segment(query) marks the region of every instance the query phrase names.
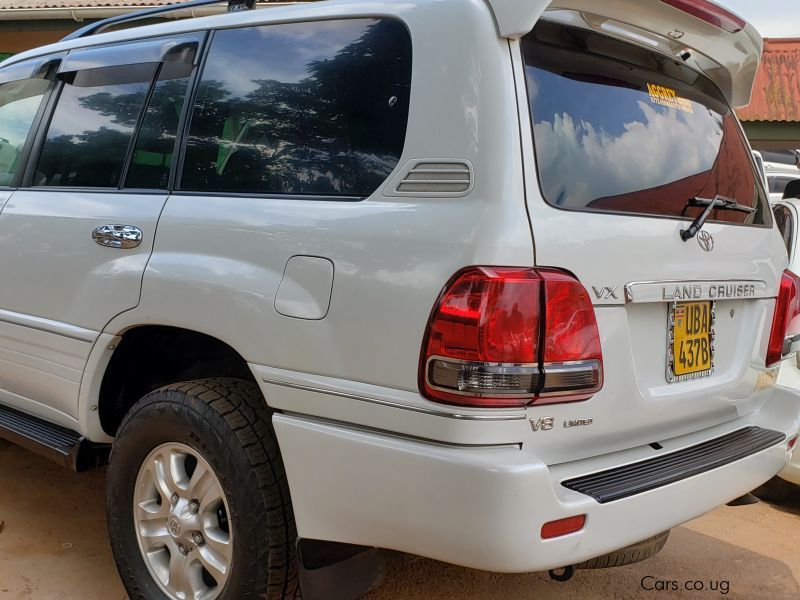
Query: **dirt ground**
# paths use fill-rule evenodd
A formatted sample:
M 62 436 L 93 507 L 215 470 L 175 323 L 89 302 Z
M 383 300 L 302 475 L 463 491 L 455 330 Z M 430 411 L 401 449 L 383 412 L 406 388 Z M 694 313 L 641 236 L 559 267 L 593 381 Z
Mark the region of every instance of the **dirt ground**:
M 763 503 L 741 507 L 723 507 L 674 531 L 663 553 L 649 561 L 620 569 L 580 572 L 567 584 L 552 583 L 546 574 L 502 575 L 479 572 L 396 553 L 387 553 L 387 580 L 383 587 L 369 595 L 369 600 L 424 599 L 508 599 L 613 599 L 728 598 L 781 600 L 800 599 L 800 500 L 781 507 Z M 43 600 L 70 599 L 93 600 L 123 600 L 126 596 L 118 578 L 107 541 L 104 514 L 104 473 L 74 474 L 0 440 L 0 596 L 1 600 Z

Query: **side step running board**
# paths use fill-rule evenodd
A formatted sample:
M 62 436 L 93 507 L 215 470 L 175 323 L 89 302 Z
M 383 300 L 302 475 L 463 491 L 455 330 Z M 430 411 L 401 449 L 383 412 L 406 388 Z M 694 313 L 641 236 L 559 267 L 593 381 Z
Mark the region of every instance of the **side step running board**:
M 85 471 L 103 465 L 107 458 L 109 446 L 90 443 L 77 432 L 48 422 L 8 407 L 0 405 L 0 437 L 56 462 L 75 471 Z

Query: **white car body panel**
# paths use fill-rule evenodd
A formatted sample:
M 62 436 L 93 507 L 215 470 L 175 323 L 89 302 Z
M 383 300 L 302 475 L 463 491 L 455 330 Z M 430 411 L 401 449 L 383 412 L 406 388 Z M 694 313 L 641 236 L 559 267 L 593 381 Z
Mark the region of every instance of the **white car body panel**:
M 205 29 L 360 16 L 400 18 L 412 33 L 414 55 L 409 124 L 403 157 L 382 188 L 361 202 L 311 201 L 211 194 L 70 195 L 77 208 L 60 206 L 64 192 L 16 191 L 0 216 L 0 274 L 26 285 L 0 292 L 0 309 L 49 322 L 42 342 L 51 356 L 30 367 L 42 373 L 40 383 L 20 374 L 21 359 L 0 361 L 0 380 L 14 384 L 14 395 L 0 401 L 74 427 L 92 441 L 110 442 L 97 410 L 104 371 L 120 339 L 129 329 L 161 324 L 201 332 L 228 344 L 246 360 L 272 409 L 301 536 L 393 548 L 485 570 L 522 571 L 559 567 L 611 551 L 691 519 L 761 484 L 787 464 L 787 441 L 716 470 L 605 506 L 558 485 L 567 476 L 650 458 L 654 441 L 673 451 L 752 425 L 776 429 L 789 439 L 800 430 L 800 394 L 774 386 L 776 370 L 763 367 L 778 281 L 787 263 L 775 228 L 707 224 L 718 245 L 713 255 L 677 237 L 686 221 L 563 211 L 547 205 L 539 191 L 519 41 L 548 7 L 548 17 L 607 32 L 604 24 L 575 11 L 598 11 L 599 4 L 582 1 L 445 0 L 441 1 L 339 1 L 303 4 L 155 25 L 74 40 L 15 56 L 9 64 L 67 49 Z M 420 396 L 418 382 L 420 350 L 432 307 L 452 274 L 469 265 L 558 267 L 572 271 L 588 289 L 615 288 L 618 294 L 595 301 L 604 361 L 605 387 L 589 401 L 515 409 L 470 409 L 435 403 Z M 756 282 L 758 298 L 720 300 L 716 372 L 706 379 L 666 384 L 666 301 L 626 301 L 626 285 L 708 282 Z M 679 25 L 686 33 L 680 45 L 698 49 L 697 62 L 734 104 L 746 103 L 760 52 L 760 39 L 751 27 L 732 37 L 660 3 L 613 0 L 601 4 L 607 17 L 661 35 Z M 473 185 L 463 197 L 399 196 L 393 183 L 410 161 L 446 159 L 472 165 Z M 303 305 L 293 317 L 276 311 L 276 296 L 288 264 L 295 257 L 321 258 L 334 264 L 329 307 L 323 316 L 324 289 L 294 290 Z M 91 241 L 94 226 L 129 221 L 143 229 L 146 243 L 125 258 Z M 537 534 L 544 522 L 586 512 L 589 525 L 580 533 L 544 543 Z M 534 432 L 530 422 L 544 417 L 560 421 L 594 419 L 592 426 Z M 13 353 L 37 342 L 33 328 L 18 341 L 0 326 L 0 349 Z M 60 339 L 68 326 L 86 332 L 81 346 Z M 656 48 L 674 57 L 674 46 L 659 40 Z M 38 237 L 25 235 L 35 225 Z
M 778 384 L 794 390 L 800 390 L 800 364 L 797 357 L 791 357 L 783 361 L 778 379 Z M 779 477 L 796 485 L 800 486 L 800 453 L 796 449 L 789 463 L 784 470 L 778 474 Z
M 800 224 L 800 199 L 784 199 L 778 204 L 789 207 L 792 216 L 794 225 L 792 235 L 791 245 L 792 249 L 789 258 L 789 268 L 796 273 L 800 272 L 800 252 L 798 252 L 798 243 L 800 239 L 798 232 L 798 224 Z M 795 390 L 800 390 L 800 354 L 786 358 L 782 361 L 778 378 L 778 385 Z M 783 479 L 800 486 L 800 452 L 795 451 L 791 463 L 778 475 Z
M 143 272 L 152 250 L 158 218 L 167 196 L 156 194 L 128 194 L 26 189 L 14 193 L 0 214 L 0 273 L 15 284 L 0 286 L 0 353 L 5 357 L 0 362 L 1 393 L 18 409 L 30 400 L 64 414 L 57 419 L 62 425 L 77 419 L 79 386 L 93 344 L 104 327 L 115 315 L 138 305 Z M 136 224 L 143 231 L 143 242 L 138 248 L 124 252 L 99 246 L 92 238 L 92 232 L 98 225 L 119 224 Z
M 764 473 L 780 469 L 787 459 L 785 443 L 730 465 L 652 491 L 603 505 L 558 484 L 570 476 L 653 457 L 654 450 L 647 446 L 552 467 L 541 461 L 537 450 L 518 446 L 466 447 L 436 445 L 289 415 L 276 415 L 274 422 L 288 471 L 299 535 L 313 539 L 330 539 L 404 551 L 473 568 L 501 572 L 541 571 L 570 565 L 615 550 L 695 518 L 763 483 Z M 668 450 L 675 450 L 728 433 L 748 424 L 799 430 L 796 393 L 776 388 L 757 395 L 762 409 L 728 424 L 661 443 Z M 545 522 L 586 513 L 588 526 L 580 532 L 543 542 L 538 533 Z

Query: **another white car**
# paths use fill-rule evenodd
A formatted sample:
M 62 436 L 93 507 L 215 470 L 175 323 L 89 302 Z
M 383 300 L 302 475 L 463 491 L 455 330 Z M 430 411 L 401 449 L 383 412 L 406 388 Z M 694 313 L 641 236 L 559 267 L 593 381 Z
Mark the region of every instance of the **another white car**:
M 790 268 L 794 272 L 800 272 L 800 252 L 798 252 L 798 223 L 800 223 L 800 198 L 784 199 L 774 204 L 773 209 L 777 226 L 782 235 L 788 251 Z M 800 484 L 800 452 L 795 451 L 792 460 L 783 471 L 755 491 L 755 494 L 766 499 L 776 501 L 783 501 L 793 494 Z M 795 354 L 782 361 L 777 384 L 800 391 L 800 354 Z
M 76 469 L 108 461 L 107 506 L 110 541 L 123 583 L 132 599 L 297 598 L 330 598 L 330 585 L 354 598 L 373 582 L 356 568 L 364 548 L 387 548 L 488 571 L 521 572 L 628 564 L 658 552 L 671 528 L 743 495 L 784 469 L 800 431 L 800 392 L 777 386 L 778 365 L 800 330 L 800 281 L 792 273 L 750 150 L 732 107 L 748 104 L 763 42 L 751 24 L 708 0 L 335 0 L 241 10 L 253 2 L 233 1 L 225 14 L 101 32 L 132 17 L 94 23 L 59 43 L 16 55 L 0 71 L 0 350 L 0 434 Z M 176 8 L 158 7 L 131 18 L 154 17 Z
M 800 169 L 796 173 L 792 172 L 768 172 L 767 177 L 767 181 L 769 190 L 770 200 L 774 202 L 783 199 L 787 188 L 791 183 L 800 180 Z
M 782 200 L 787 187 L 793 181 L 800 180 L 800 168 L 798 168 L 798 151 L 790 150 L 785 151 L 763 151 L 759 153 L 762 159 L 766 175 L 768 188 L 771 202 Z

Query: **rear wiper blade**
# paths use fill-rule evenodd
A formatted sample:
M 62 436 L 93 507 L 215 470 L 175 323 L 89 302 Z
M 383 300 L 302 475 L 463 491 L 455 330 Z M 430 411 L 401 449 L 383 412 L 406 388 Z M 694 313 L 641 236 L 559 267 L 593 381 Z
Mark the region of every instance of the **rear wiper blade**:
M 749 214 L 756 212 L 755 208 L 743 205 L 739 203 L 734 199 L 718 195 L 713 199 L 709 199 L 697 197 L 689 199 L 686 207 L 706 207 L 702 214 L 697 217 L 687 229 L 681 230 L 680 234 L 683 241 L 687 241 L 695 237 L 702 228 L 714 210 L 719 209 L 748 213 Z

